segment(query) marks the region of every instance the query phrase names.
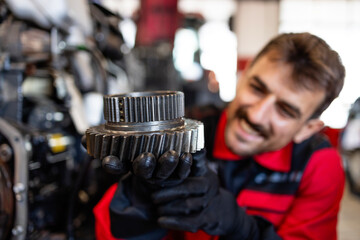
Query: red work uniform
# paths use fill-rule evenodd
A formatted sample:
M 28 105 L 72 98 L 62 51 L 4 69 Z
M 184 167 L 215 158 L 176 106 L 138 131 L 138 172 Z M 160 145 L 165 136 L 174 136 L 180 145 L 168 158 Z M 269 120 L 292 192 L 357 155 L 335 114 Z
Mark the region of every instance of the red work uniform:
M 224 111 L 220 117 L 204 119 L 206 145 L 209 155 L 217 167 L 218 174 L 223 187 L 235 194 L 239 206 L 243 207 L 249 215 L 261 216 L 273 224 L 278 235 L 284 240 L 307 239 L 325 239 L 330 240 L 337 239 L 336 227 L 340 203 L 344 189 L 345 177 L 340 157 L 336 149 L 332 147 L 325 139 L 317 135 L 299 144 L 290 143 L 278 151 L 264 153 L 248 158 L 242 158 L 234 154 L 225 146 L 224 131 L 226 123 L 226 115 Z M 110 232 L 109 205 L 117 186 L 113 185 L 94 209 L 97 239 L 114 239 Z M 201 231 L 195 233 L 181 232 L 170 232 L 166 239 L 172 239 L 172 234 L 176 234 L 177 238 L 193 240 L 218 239 L 218 236 L 210 236 Z

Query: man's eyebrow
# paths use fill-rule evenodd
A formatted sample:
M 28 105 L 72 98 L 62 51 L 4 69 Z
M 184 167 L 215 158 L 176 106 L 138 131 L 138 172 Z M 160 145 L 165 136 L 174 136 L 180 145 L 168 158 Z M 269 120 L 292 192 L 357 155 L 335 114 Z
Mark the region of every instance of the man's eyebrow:
M 266 85 L 259 77 L 260 76 L 253 76 L 253 80 L 258 84 L 262 87 L 260 88 L 262 88 L 267 92 L 269 91 L 268 87 Z
M 280 100 L 279 103 L 284 106 L 286 107 L 284 108 L 290 109 L 293 114 L 294 114 L 296 118 L 300 118 L 302 114 L 299 108 L 288 102 L 283 100 Z M 259 76 L 253 76 L 253 80 L 258 84 L 259 84 L 261 88 L 263 88 L 266 92 L 270 92 L 270 91 L 265 83 L 261 80 Z
M 300 118 L 302 114 L 300 110 L 300 109 L 293 105 L 288 103 L 289 102 L 284 101 L 280 101 L 280 105 L 281 104 L 285 106 L 285 108 L 290 109 L 291 113 L 294 114 L 295 118 Z

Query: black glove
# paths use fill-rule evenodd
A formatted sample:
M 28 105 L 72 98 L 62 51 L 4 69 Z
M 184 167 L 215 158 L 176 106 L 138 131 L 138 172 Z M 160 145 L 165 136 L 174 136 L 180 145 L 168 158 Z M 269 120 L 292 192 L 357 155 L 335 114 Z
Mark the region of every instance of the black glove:
M 136 176 L 143 180 L 151 189 L 168 186 L 172 186 L 178 184 L 184 180 L 190 173 L 191 168 L 192 164 L 192 155 L 189 153 L 184 153 L 180 156 L 176 151 L 170 150 L 161 155 L 159 159 L 156 159 L 152 153 L 143 153 L 134 160 L 132 164 L 132 170 L 135 176 Z
M 176 186 L 159 190 L 152 195 L 153 200 L 158 206 L 158 213 L 160 216 L 158 220 L 159 225 L 165 228 L 177 230 L 196 232 L 200 229 L 211 235 L 220 235 L 227 239 L 259 239 L 261 235 L 257 220 L 253 217 L 247 215 L 242 208 L 239 207 L 233 195 L 229 192 L 219 187 L 219 182 L 215 173 L 206 167 L 206 163 L 205 153 L 193 155 L 194 166 L 200 166 L 196 173 L 202 172 L 202 174 L 195 176 L 191 176 L 182 183 Z M 277 236 L 272 229 L 270 236 Z M 266 227 L 273 229 L 269 222 Z
M 132 173 L 130 173 L 124 178 L 120 182 L 110 205 L 111 230 L 113 235 L 118 238 L 147 239 L 159 239 L 166 234 L 167 230 L 160 228 L 157 223 L 156 209 L 155 209 L 151 199 L 151 194 L 162 187 L 167 186 L 173 186 L 183 181 L 190 173 L 192 162 L 192 155 L 188 153 L 184 153 L 180 158 L 178 153 L 174 151 L 167 151 L 157 160 L 154 155 L 150 153 L 144 153 L 138 156 L 132 163 Z

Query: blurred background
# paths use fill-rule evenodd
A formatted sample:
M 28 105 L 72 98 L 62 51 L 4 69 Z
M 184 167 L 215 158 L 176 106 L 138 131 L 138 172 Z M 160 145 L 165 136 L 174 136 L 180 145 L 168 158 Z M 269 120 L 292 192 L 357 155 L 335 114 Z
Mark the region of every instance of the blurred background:
M 175 31 L 174 41 L 168 36 L 174 45 L 173 56 L 175 67 L 179 72 L 183 82 L 182 85 L 193 81 L 197 81 L 209 71 L 213 72 L 219 85 L 219 94 L 222 101 L 229 102 L 234 96 L 234 88 L 237 76 L 241 73 L 247 61 L 251 59 L 269 39 L 282 32 L 299 32 L 308 31 L 325 39 L 332 48 L 338 51 L 346 68 L 346 77 L 345 86 L 340 96 L 322 117 L 328 126 L 335 128 L 341 128 L 345 126 L 349 109 L 351 105 L 359 96 L 358 92 L 360 71 L 356 63 L 357 56 L 360 52 L 360 47 L 358 43 L 360 39 L 360 1 L 336 0 L 280 0 L 260 1 L 238 0 L 176 0 L 177 9 L 173 8 L 171 16 L 162 15 L 154 10 L 149 12 L 139 21 L 136 17 L 141 5 L 146 5 L 150 8 L 162 5 L 162 1 L 118 0 L 103 0 L 102 3 L 125 18 L 128 25 L 126 34 L 129 38 L 131 48 L 136 42 L 142 46 L 141 37 L 135 42 L 136 31 L 148 31 L 148 42 L 156 42 L 164 37 L 167 25 L 168 31 Z M 140 22 L 153 17 L 153 22 L 148 21 L 147 30 L 142 30 L 142 23 L 138 29 L 134 21 Z M 168 21 L 177 22 L 177 27 L 168 25 Z M 161 30 L 150 24 L 161 25 Z M 214 87 L 210 85 L 208 90 L 214 92 Z M 165 5 L 171 5 L 169 0 Z
M 360 51 L 360 0 L 91 0 L 0 0 L 0 239 L 94 239 L 92 209 L 107 188 L 119 179 L 104 172 L 98 159 L 90 159 L 81 144 L 81 138 L 88 127 L 104 123 L 102 95 L 153 90 L 179 90 L 185 92 L 185 106 L 211 105 L 223 107 L 234 98 L 237 78 L 241 75 L 246 65 L 271 38 L 282 32 L 310 32 L 323 38 L 341 57 L 346 69 L 345 85 L 340 95 L 321 117 L 326 125 L 325 131 L 334 145 L 342 154 L 348 180 L 340 216 L 339 235 L 341 240 L 359 239 L 360 233 L 357 226 L 360 222 L 360 101 L 356 101 L 360 94 L 360 69 L 357 64 Z

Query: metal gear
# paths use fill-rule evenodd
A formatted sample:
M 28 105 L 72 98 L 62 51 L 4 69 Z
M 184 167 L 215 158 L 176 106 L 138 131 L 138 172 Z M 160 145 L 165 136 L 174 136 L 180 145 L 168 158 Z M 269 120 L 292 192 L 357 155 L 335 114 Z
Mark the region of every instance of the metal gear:
M 87 151 L 89 155 L 95 158 L 103 159 L 107 156 L 114 156 L 122 162 L 130 162 L 140 154 L 144 152 L 152 152 L 156 157 L 169 150 L 174 150 L 180 153 L 188 152 L 193 153 L 200 150 L 204 147 L 204 132 L 202 122 L 184 118 L 184 93 L 177 91 L 154 91 L 150 92 L 136 92 L 120 95 L 110 95 L 104 96 L 104 114 L 105 124 L 93 127 L 86 130 L 86 139 Z

